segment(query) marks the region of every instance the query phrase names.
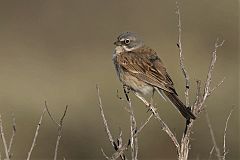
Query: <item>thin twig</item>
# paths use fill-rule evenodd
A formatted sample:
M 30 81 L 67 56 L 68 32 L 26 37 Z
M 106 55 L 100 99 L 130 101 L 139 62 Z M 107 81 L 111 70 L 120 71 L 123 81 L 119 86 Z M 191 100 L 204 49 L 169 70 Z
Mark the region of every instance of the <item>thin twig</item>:
M 228 125 L 228 122 L 234 109 L 235 108 L 232 108 L 227 118 L 225 125 L 224 133 L 223 140 L 223 155 L 222 160 L 225 160 L 227 152 L 226 149 L 226 137 Z
M 176 11 L 177 16 L 178 20 L 178 41 L 177 45 L 179 50 L 179 55 L 180 59 L 179 64 L 180 62 L 180 67 L 184 76 L 185 80 L 185 91 L 186 107 L 189 107 L 189 91 L 190 85 L 189 76 L 185 67 L 184 62 L 183 52 L 182 43 L 182 30 L 181 17 L 180 8 L 178 2 L 176 1 L 177 10 Z
M 213 146 L 209 153 L 209 157 L 208 160 L 211 160 L 212 154 L 214 150 L 214 146 Z
M 124 87 L 124 92 L 127 100 L 130 112 L 130 125 L 131 139 L 130 143 L 131 149 L 132 160 L 137 160 L 138 152 L 138 141 L 137 136 L 134 136 L 134 135 L 136 131 L 137 125 L 134 113 L 132 106 L 131 100 L 127 94 L 127 92 L 125 88 Z
M 0 116 L 0 132 L 1 138 L 3 142 L 3 147 L 4 145 L 6 159 L 9 160 L 9 156 L 8 149 L 5 137 L 3 129 L 2 118 L 1 117 L 1 113 Z
M 200 109 L 202 108 L 205 101 L 208 96 L 210 96 L 210 94 L 212 90 L 211 91 L 210 86 L 212 78 L 212 73 L 214 69 L 215 64 L 217 57 L 217 49 L 223 45 L 224 44 L 224 40 L 221 42 L 220 43 L 218 37 L 217 40 L 215 42 L 214 49 L 212 53 L 212 57 L 208 72 L 206 82 L 205 81 L 204 93 L 203 97 L 202 102 L 199 106 L 199 110 Z M 215 89 L 218 87 L 213 88 Z M 220 84 L 222 84 L 221 82 Z
M 201 88 L 201 81 L 199 80 L 196 81 L 197 85 L 196 90 L 197 90 L 196 93 L 196 99 L 194 105 L 192 106 L 192 110 L 195 115 L 198 115 L 198 108 L 200 107 L 196 107 L 200 105 L 198 104 L 200 104 L 202 99 Z
M 96 85 L 98 98 L 99 105 L 100 111 L 104 125 L 105 130 L 108 136 L 108 138 L 112 146 L 116 149 L 116 145 L 114 141 L 111 133 L 108 126 L 107 121 L 105 117 L 103 109 L 102 102 L 100 94 L 100 90 L 98 85 Z
M 124 152 L 128 147 L 128 145 L 126 144 L 124 145 L 120 148 L 112 155 L 110 159 L 113 160 L 115 160 L 120 157 L 122 158 Z
M 214 87 L 209 91 L 209 95 L 210 94 L 221 85 L 222 85 L 222 84 L 226 78 L 225 76 L 222 80 L 223 81 L 221 81 Z
M 153 114 L 151 114 L 145 121 L 137 130 L 135 134 L 136 135 L 138 135 L 142 130 L 149 122 L 150 120 L 153 116 Z
M 54 160 L 57 160 L 57 157 L 59 145 L 60 140 L 62 136 L 62 134 L 63 122 L 67 112 L 68 106 L 67 104 L 65 108 L 65 109 L 59 123 L 58 130 L 58 135 L 55 148 Z
M 117 139 L 117 143 L 115 143 L 112 137 L 112 135 L 109 129 L 106 118 L 105 117 L 103 109 L 102 102 L 100 94 L 100 90 L 98 85 L 96 85 L 98 98 L 100 111 L 103 121 L 105 130 L 108 136 L 108 138 L 111 144 L 116 151 L 111 157 L 108 157 L 102 150 L 103 154 L 106 159 L 114 160 L 120 157 L 123 159 L 127 160 L 127 159 L 124 155 L 124 151 L 127 150 L 128 146 L 131 145 L 132 142 L 134 142 L 133 148 L 134 152 L 133 151 L 132 159 L 136 160 L 138 155 L 138 146 L 137 137 L 139 134 L 148 123 L 152 117 L 154 115 L 152 114 L 150 115 L 139 128 L 140 129 L 137 129 L 136 120 L 133 111 L 131 101 L 128 95 L 128 93 L 125 89 L 124 91 L 126 98 L 127 99 L 119 98 L 121 96 L 117 95 L 117 97 L 121 100 L 123 100 L 128 103 L 129 109 L 126 110 L 130 113 L 130 114 L 131 136 L 129 137 L 131 137 L 127 143 L 123 145 L 122 142 L 122 131 L 120 131 L 119 138 Z
M 185 103 L 186 107 L 188 107 L 190 106 L 189 101 L 189 91 L 190 85 L 189 76 L 184 64 L 183 50 L 182 45 L 182 30 L 181 17 L 180 8 L 177 0 L 176 2 L 176 13 L 178 21 L 178 26 L 177 24 L 178 30 L 178 41 L 177 45 L 179 50 L 179 54 L 180 62 L 179 60 L 180 65 L 185 81 Z M 186 124 L 185 128 L 181 141 L 179 148 L 178 159 L 181 160 L 186 160 L 188 159 L 189 147 L 190 137 L 191 131 L 193 124 L 193 120 L 189 119 L 187 121 L 186 119 Z M 191 110 L 193 110 L 193 107 L 191 107 Z M 197 98 L 198 100 L 198 97 Z
M 223 81 L 218 84 L 213 90 L 210 89 L 211 80 L 212 78 L 212 74 L 216 60 L 216 57 L 217 49 L 223 45 L 224 41 L 221 42 L 220 43 L 218 39 L 215 42 L 215 47 L 213 52 L 212 53 L 212 57 L 209 68 L 206 81 L 205 82 L 204 91 L 203 96 L 200 96 L 200 91 L 201 87 L 199 82 L 198 81 L 197 92 L 197 99 L 194 105 L 193 104 L 193 109 L 192 109 L 194 114 L 199 115 L 203 109 L 204 105 L 205 102 L 208 96 L 210 96 L 211 91 L 213 91 L 214 90 L 221 85 Z M 188 147 L 190 140 L 190 135 L 192 130 L 193 124 L 194 121 L 190 120 L 192 121 L 186 126 L 186 132 L 185 136 L 182 137 L 181 144 L 181 154 L 180 159 L 187 159 L 188 157 L 189 145 Z M 217 150 L 216 147 L 215 150 Z M 219 152 L 220 154 L 220 151 Z
M 114 142 L 113 137 L 109 129 L 106 118 L 105 117 L 103 109 L 102 102 L 100 94 L 100 90 L 98 85 L 96 85 L 97 92 L 99 105 L 100 111 L 103 121 L 105 130 L 108 136 L 108 138 L 111 144 L 117 153 L 120 153 L 122 154 L 120 156 L 122 160 L 126 160 L 124 153 L 123 155 L 124 150 L 123 150 L 120 152 L 119 152 L 119 148 L 120 149 L 118 145 Z
M 45 101 L 45 107 L 48 114 L 52 121 L 58 126 L 60 126 L 60 124 L 54 119 L 49 110 L 47 103 L 47 101 Z
M 215 47 L 213 52 L 212 53 L 212 57 L 208 72 L 206 82 L 205 81 L 204 93 L 202 97 L 201 94 L 201 85 L 199 81 L 197 83 L 197 95 L 195 104 L 191 107 L 193 113 L 197 116 L 203 109 L 203 107 L 207 97 L 211 95 L 209 94 L 212 92 L 223 83 L 224 79 L 215 87 L 212 89 L 210 89 L 211 80 L 212 74 L 216 60 L 216 55 L 218 47 L 220 47 L 223 45 L 224 41 L 221 42 L 217 39 L 215 43 Z M 189 80 L 189 76 L 185 68 L 184 63 L 183 53 L 182 44 L 182 28 L 181 19 L 180 8 L 178 2 L 176 2 L 177 10 L 176 12 L 178 20 L 178 41 L 177 45 L 179 50 L 180 63 L 180 67 L 184 76 L 186 85 L 185 94 L 186 104 L 187 108 L 189 105 L 189 87 L 190 83 Z M 189 159 L 188 158 L 189 146 L 190 138 L 193 126 L 194 120 L 189 120 L 191 121 L 187 121 L 184 134 L 181 140 L 180 153 L 178 159 L 185 160 Z
M 110 159 L 106 154 L 102 148 L 101 147 L 101 151 L 104 157 L 108 160 L 110 160 Z
M 178 22 L 178 26 L 177 24 L 178 30 L 178 41 L 177 45 L 179 50 L 179 54 L 180 62 L 179 60 L 180 65 L 185 81 L 185 103 L 186 107 L 188 107 L 190 106 L 189 101 L 189 95 L 190 83 L 189 76 L 184 64 L 183 50 L 182 45 L 182 30 L 181 17 L 180 8 L 177 0 L 176 2 L 176 7 L 177 7 L 176 11 Z M 178 159 L 181 160 L 187 160 L 188 158 L 189 146 L 191 129 L 193 124 L 193 120 L 186 120 L 186 124 L 185 128 L 181 141 L 179 149 Z
M 36 144 L 36 142 L 38 135 L 40 127 L 40 126 L 42 122 L 43 117 L 46 111 L 46 109 L 45 107 L 42 113 L 39 121 L 36 129 L 33 141 L 29 152 L 28 153 L 27 160 L 30 160 L 31 155 L 34 148 Z
M 145 105 L 149 106 L 155 117 L 160 123 L 162 130 L 166 132 L 169 137 L 170 137 L 174 144 L 177 150 L 178 156 L 180 152 L 180 147 L 176 137 L 173 133 L 169 128 L 167 125 L 161 118 L 156 110 L 156 108 L 144 98 L 140 95 L 138 93 L 134 92 L 134 93 Z
M 207 111 L 206 112 L 206 118 L 209 130 L 210 130 L 211 137 L 215 151 L 217 156 L 218 160 L 221 160 L 221 156 L 220 151 L 217 145 L 214 133 L 212 127 L 209 117 Z
M 123 157 L 125 149 L 126 151 L 128 147 L 128 144 L 125 144 L 121 147 L 113 154 L 112 155 L 111 157 L 108 157 L 103 150 L 102 148 L 101 150 L 102 152 L 104 157 L 107 159 L 111 160 L 115 160 L 120 157 L 121 157 L 122 160 L 123 158 L 126 159 L 125 156 Z
M 120 129 L 119 137 L 117 138 L 117 142 L 118 148 L 121 148 L 123 144 L 122 134 L 122 130 Z
M 11 150 L 14 138 L 16 134 L 16 122 L 14 114 L 12 114 L 12 135 L 9 143 L 8 150 L 9 156 L 12 157 L 11 154 L 12 156 L 11 151 Z
M 49 109 L 46 100 L 45 103 L 45 108 L 49 116 L 53 122 L 57 125 L 58 129 L 58 134 L 56 143 L 55 148 L 54 156 L 54 160 L 57 160 L 58 151 L 59 145 L 62 135 L 63 122 L 66 115 L 68 109 L 68 105 L 66 105 L 65 109 L 62 116 L 59 121 L 59 122 L 56 121 L 51 114 L 50 110 Z
M 177 148 L 177 152 L 179 155 L 180 149 L 179 144 L 176 137 L 175 136 L 166 124 L 160 117 L 157 111 L 156 112 L 156 108 L 144 98 L 137 93 L 135 92 L 133 92 L 145 105 L 150 107 L 151 111 L 153 112 L 139 128 L 133 136 L 133 138 L 137 137 L 138 135 L 142 130 L 148 123 L 152 117 L 154 115 L 160 123 L 161 124 L 161 128 L 166 132 L 174 143 L 176 148 Z M 126 144 L 121 148 L 124 150 L 125 150 L 124 146 L 128 147 L 127 146 Z M 118 151 L 114 154 L 118 154 L 120 152 Z M 128 98 L 129 100 L 129 97 Z

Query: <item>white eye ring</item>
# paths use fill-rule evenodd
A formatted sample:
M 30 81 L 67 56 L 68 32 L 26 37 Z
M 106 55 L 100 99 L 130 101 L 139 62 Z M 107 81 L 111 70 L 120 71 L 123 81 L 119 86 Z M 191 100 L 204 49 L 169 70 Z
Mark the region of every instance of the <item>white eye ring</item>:
M 125 39 L 124 42 L 126 44 L 130 44 L 130 39 Z

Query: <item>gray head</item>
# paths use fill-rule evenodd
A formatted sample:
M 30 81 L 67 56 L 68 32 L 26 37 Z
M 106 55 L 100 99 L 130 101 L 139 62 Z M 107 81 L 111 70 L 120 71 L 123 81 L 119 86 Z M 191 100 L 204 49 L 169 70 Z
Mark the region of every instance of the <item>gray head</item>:
M 122 34 L 118 36 L 117 41 L 113 43 L 117 46 L 121 46 L 125 51 L 131 51 L 141 47 L 145 44 L 143 42 L 135 33 L 129 32 L 126 32 L 122 33 Z

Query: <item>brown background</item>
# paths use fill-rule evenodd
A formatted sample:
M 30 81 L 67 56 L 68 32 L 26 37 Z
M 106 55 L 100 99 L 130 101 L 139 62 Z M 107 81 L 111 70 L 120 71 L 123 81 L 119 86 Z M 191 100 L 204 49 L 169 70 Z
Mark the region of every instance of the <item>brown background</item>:
M 123 108 L 125 104 L 116 98 L 116 89 L 121 90 L 121 85 L 116 77 L 112 62 L 113 42 L 122 31 L 132 31 L 138 33 L 148 45 L 155 49 L 166 65 L 181 98 L 184 99 L 184 81 L 178 63 L 178 51 L 176 46 L 177 36 L 177 21 L 175 13 L 175 0 L 162 1 L 154 0 L 145 1 L 141 0 L 70 0 L 66 1 L 60 0 L 0 0 L 0 111 L 4 124 L 5 133 L 8 141 L 11 133 L 11 113 L 15 113 L 17 124 L 17 131 L 16 140 L 13 147 L 14 159 L 23 159 L 27 156 L 39 117 L 43 109 L 44 100 L 47 100 L 54 117 L 60 117 L 65 105 L 70 105 L 64 125 L 64 131 L 59 152 L 60 159 L 64 156 L 68 159 L 81 159 L 86 160 L 103 158 L 100 148 L 110 155 L 113 151 L 107 139 L 100 117 L 96 93 L 95 84 L 100 84 L 104 107 L 113 134 L 117 135 L 121 127 L 126 141 L 129 135 L 129 121 L 128 114 Z M 226 77 L 224 84 L 219 88 L 213 94 L 207 101 L 208 110 L 219 147 L 222 151 L 224 125 L 228 114 L 232 106 L 239 106 L 239 62 L 238 1 L 216 0 L 186 0 L 180 2 L 181 6 L 183 29 L 183 44 L 185 63 L 191 79 L 191 102 L 194 101 L 196 83 L 197 79 L 205 80 L 209 62 L 216 38 L 225 39 L 224 47 L 219 49 L 217 61 L 213 78 L 213 84 L 217 84 L 222 78 Z M 174 146 L 155 120 L 152 120 L 144 130 L 139 137 L 139 158 L 144 160 L 165 159 L 176 159 L 176 154 Z M 36 147 L 32 155 L 33 159 L 52 159 L 56 140 L 57 130 L 51 120 L 46 116 L 41 127 Z M 190 159 L 207 159 L 212 146 L 210 135 L 203 113 L 195 125 L 190 154 Z M 236 109 L 229 122 L 227 137 L 228 159 L 239 159 L 239 109 Z M 184 120 L 171 105 L 156 97 L 161 115 L 180 138 L 183 130 Z M 132 96 L 137 119 L 139 125 L 149 114 L 142 103 Z M 5 152 L 0 147 L 2 157 Z

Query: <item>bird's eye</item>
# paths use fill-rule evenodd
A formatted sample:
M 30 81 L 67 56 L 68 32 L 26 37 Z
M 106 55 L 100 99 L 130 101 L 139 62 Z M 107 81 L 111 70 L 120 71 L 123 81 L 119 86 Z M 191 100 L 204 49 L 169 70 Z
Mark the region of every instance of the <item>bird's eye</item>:
M 129 44 L 130 43 L 130 39 L 125 39 L 124 42 L 125 44 Z

